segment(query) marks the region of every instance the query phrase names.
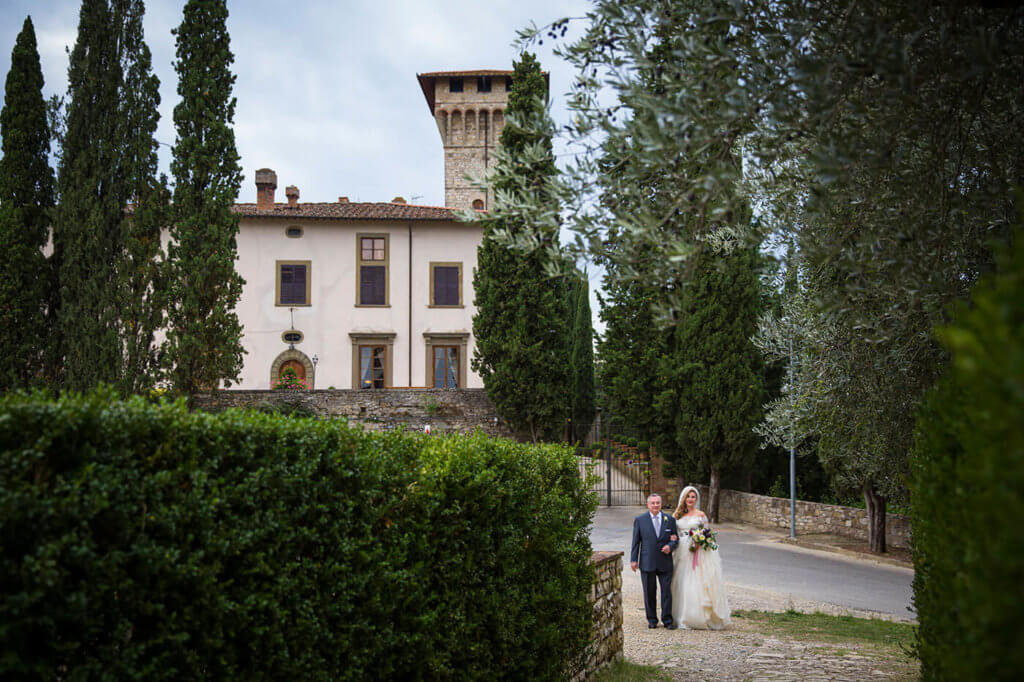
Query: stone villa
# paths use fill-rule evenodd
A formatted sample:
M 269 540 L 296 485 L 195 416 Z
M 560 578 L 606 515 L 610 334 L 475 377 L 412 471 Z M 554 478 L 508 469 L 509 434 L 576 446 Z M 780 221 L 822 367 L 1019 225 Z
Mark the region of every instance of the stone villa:
M 343 196 L 330 203 L 300 202 L 298 187 L 285 187 L 285 203 L 276 201 L 277 177 L 272 169 L 256 171 L 257 203 L 235 205 L 241 218 L 238 239 L 238 270 L 246 282 L 237 310 L 243 328 L 244 364 L 238 389 L 267 389 L 289 367 L 314 388 L 380 388 L 403 387 L 482 388 L 482 381 L 468 366 L 474 343 L 472 332 L 473 303 L 472 276 L 482 232 L 478 225 L 456 221 L 454 209 L 487 210 L 493 198 L 464 179 L 466 173 L 480 177 L 491 164 L 503 123 L 512 71 L 478 70 L 419 74 L 418 80 L 445 147 L 445 207 L 408 205 L 401 197 L 387 203 L 353 203 Z

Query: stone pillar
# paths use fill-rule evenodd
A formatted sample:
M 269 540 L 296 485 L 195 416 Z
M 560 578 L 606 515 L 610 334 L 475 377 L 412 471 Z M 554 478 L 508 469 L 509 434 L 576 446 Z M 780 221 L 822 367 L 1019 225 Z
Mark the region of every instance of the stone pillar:
M 623 639 L 622 574 L 622 552 L 600 551 L 593 553 L 591 561 L 594 571 L 594 583 L 591 595 L 593 618 L 590 641 L 585 661 L 581 670 L 576 671 L 570 678 L 575 682 L 591 679 L 597 671 L 623 656 Z

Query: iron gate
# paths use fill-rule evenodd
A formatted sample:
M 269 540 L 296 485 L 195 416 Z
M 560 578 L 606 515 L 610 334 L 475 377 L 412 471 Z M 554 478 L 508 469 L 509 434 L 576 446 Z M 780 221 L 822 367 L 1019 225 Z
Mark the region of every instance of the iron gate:
M 599 504 L 609 506 L 643 506 L 651 490 L 651 458 L 649 445 L 636 437 L 607 417 L 603 419 L 600 412 L 587 439 L 577 450 L 580 476 L 592 475 L 591 490 L 598 494 Z

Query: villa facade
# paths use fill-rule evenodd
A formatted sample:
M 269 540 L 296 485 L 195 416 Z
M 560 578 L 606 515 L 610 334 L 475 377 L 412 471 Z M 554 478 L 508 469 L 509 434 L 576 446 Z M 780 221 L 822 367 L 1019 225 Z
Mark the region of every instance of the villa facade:
M 491 164 L 503 122 L 512 71 L 482 70 L 419 74 L 418 79 L 445 148 L 445 207 L 408 205 L 402 198 L 380 203 L 353 203 L 342 197 L 331 203 L 301 203 L 298 187 L 286 187 L 284 203 L 277 201 L 277 175 L 266 167 L 256 172 L 257 203 L 235 205 L 240 221 L 237 269 L 246 282 L 236 310 L 243 327 L 244 366 L 237 389 L 269 389 L 289 367 L 312 388 L 384 389 L 397 387 L 482 388 L 482 381 L 469 365 L 473 350 L 472 319 L 474 315 L 472 279 L 483 228 L 456 219 L 455 209 L 487 210 L 492 200 L 488 193 L 463 179 L 466 173 L 480 177 Z

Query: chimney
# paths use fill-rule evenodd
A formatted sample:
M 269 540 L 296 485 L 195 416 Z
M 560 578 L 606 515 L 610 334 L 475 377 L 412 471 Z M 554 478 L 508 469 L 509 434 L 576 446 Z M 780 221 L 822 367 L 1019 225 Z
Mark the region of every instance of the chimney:
M 393 199 L 391 203 L 398 204 L 406 204 L 406 201 L 403 197 L 399 196 Z
M 348 204 L 350 199 L 346 196 L 339 196 L 338 201 L 339 204 Z
M 274 196 L 277 185 L 277 175 L 272 169 L 266 168 L 256 170 L 255 181 L 257 189 L 257 210 L 272 210 L 274 207 Z
M 286 195 L 288 202 L 289 208 L 296 208 L 299 196 L 299 189 L 293 185 L 286 187 Z

